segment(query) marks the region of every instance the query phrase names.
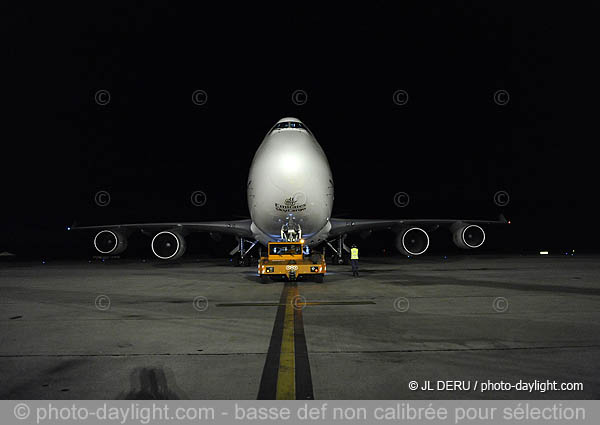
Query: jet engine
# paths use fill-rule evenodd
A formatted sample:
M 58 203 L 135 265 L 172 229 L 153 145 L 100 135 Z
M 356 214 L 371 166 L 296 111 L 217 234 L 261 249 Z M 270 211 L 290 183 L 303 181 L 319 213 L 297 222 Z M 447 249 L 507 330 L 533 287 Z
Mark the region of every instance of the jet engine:
M 122 253 L 127 247 L 127 239 L 125 235 L 119 231 L 106 229 L 98 232 L 94 238 L 94 246 L 99 253 L 106 255 L 116 255 Z
M 396 246 L 399 251 L 405 255 L 410 256 L 415 256 L 423 254 L 429 248 L 429 236 L 424 230 L 418 227 L 410 227 L 402 230 L 398 235 L 396 239 Z
M 185 239 L 180 233 L 173 231 L 162 231 L 155 235 L 151 243 L 152 252 L 160 259 L 165 260 L 174 260 L 179 258 L 184 254 L 186 247 Z
M 456 246 L 463 249 L 479 248 L 485 242 L 485 232 L 480 226 L 472 224 L 457 223 L 450 228 L 453 234 L 453 241 Z

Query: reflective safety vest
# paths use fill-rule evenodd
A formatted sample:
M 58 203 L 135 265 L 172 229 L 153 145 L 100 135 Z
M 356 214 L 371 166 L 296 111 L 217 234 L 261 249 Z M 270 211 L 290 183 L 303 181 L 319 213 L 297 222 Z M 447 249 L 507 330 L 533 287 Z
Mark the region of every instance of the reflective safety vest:
M 357 260 L 359 259 L 358 252 L 358 248 L 352 248 L 351 251 L 351 259 L 353 260 Z

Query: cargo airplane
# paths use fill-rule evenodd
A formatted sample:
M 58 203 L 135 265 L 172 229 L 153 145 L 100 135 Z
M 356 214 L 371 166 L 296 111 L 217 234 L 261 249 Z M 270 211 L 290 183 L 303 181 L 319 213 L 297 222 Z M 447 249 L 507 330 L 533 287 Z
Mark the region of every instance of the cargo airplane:
M 255 154 L 251 165 L 247 182 L 247 198 L 250 219 L 223 221 L 149 223 L 72 227 L 70 229 L 87 229 L 98 230 L 93 241 L 96 250 L 102 255 L 118 255 L 126 249 L 128 237 L 132 231 L 141 231 L 152 236 L 151 249 L 155 256 L 162 260 L 174 260 L 182 256 L 186 249 L 186 236 L 191 232 L 204 232 L 235 235 L 238 242 L 230 254 L 235 255 L 240 265 L 249 263 L 249 254 L 257 244 L 266 246 L 270 241 L 296 241 L 303 239 L 307 247 L 327 246 L 332 250 L 336 262 L 342 262 L 349 249 L 344 241 L 347 234 L 378 229 L 389 229 L 396 232 L 396 245 L 400 252 L 409 256 L 417 256 L 426 252 L 429 246 L 429 233 L 440 227 L 447 227 L 453 235 L 453 241 L 459 248 L 470 249 L 481 247 L 486 239 L 482 226 L 508 223 L 502 215 L 497 221 L 458 219 L 345 219 L 331 217 L 334 198 L 334 184 L 332 174 L 325 153 L 308 127 L 297 118 L 282 118 L 270 129 Z

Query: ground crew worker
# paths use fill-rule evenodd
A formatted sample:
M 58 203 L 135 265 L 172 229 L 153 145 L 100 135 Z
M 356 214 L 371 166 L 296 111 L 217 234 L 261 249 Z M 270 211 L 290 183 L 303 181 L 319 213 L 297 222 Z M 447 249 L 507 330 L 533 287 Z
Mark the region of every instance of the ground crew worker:
M 351 258 L 352 272 L 354 277 L 358 277 L 359 276 L 358 271 L 358 260 L 359 258 L 358 253 L 358 249 L 355 244 L 353 244 L 351 250 Z

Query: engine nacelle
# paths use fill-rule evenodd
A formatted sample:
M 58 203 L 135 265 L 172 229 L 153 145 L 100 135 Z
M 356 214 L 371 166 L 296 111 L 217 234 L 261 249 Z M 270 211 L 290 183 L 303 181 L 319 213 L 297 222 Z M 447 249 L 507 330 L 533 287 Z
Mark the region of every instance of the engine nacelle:
M 184 254 L 186 247 L 185 238 L 180 233 L 173 231 L 162 231 L 155 235 L 151 243 L 152 250 L 155 256 L 162 260 L 174 260 L 179 258 Z
M 109 230 L 108 229 L 99 231 L 94 238 L 94 246 L 98 252 L 104 255 L 116 255 L 122 253 L 127 247 L 127 238 L 123 233 L 116 230 Z
M 424 230 L 418 227 L 410 227 L 402 230 L 398 235 L 396 239 L 396 246 L 399 251 L 405 255 L 410 256 L 417 256 L 422 254 L 429 248 L 429 236 Z
M 450 228 L 453 234 L 453 241 L 456 246 L 463 249 L 471 249 L 480 247 L 485 242 L 485 232 L 480 226 L 473 224 L 457 223 Z

